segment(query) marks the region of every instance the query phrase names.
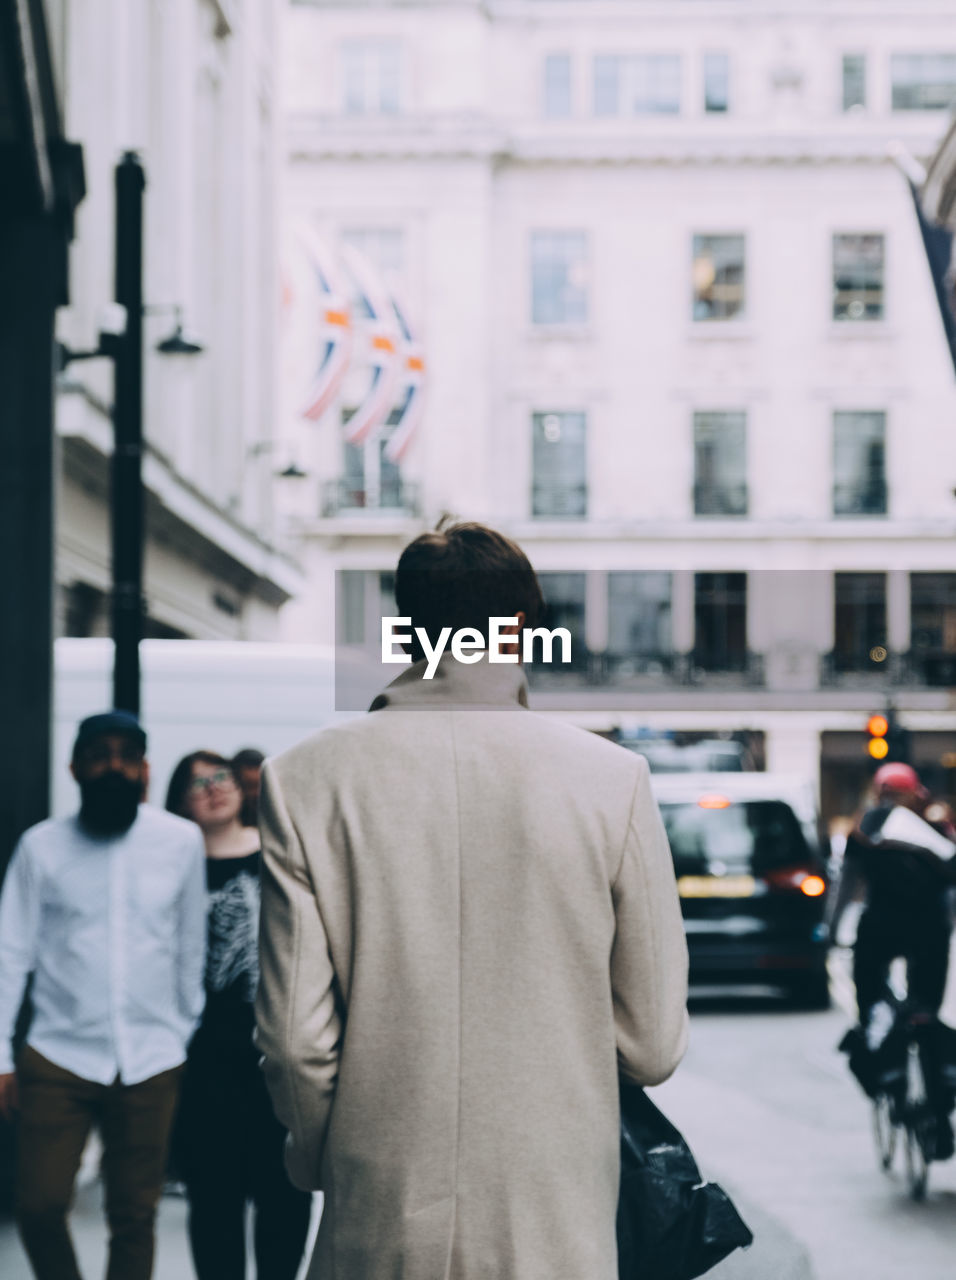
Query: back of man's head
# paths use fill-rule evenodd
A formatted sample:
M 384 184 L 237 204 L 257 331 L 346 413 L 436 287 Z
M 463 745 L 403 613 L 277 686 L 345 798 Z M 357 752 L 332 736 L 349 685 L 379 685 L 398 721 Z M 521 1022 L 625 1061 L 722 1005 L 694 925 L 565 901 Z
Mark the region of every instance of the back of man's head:
M 521 548 L 502 534 L 481 524 L 467 522 L 446 524 L 443 519 L 434 531 L 422 534 L 404 549 L 396 570 L 395 593 L 399 616 L 410 617 L 412 628 L 423 628 L 434 645 L 443 627 L 451 627 L 453 632 L 468 627 L 479 631 L 487 641 L 490 617 L 513 617 L 522 612 L 525 626 L 537 626 L 545 606 L 536 574 Z M 412 647 L 412 659 L 419 660 L 424 654 L 416 639 Z

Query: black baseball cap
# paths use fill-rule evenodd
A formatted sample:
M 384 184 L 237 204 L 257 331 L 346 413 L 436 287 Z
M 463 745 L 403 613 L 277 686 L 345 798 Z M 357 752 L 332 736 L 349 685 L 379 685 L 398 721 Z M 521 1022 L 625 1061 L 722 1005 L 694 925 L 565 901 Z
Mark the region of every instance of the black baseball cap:
M 111 734 L 124 734 L 135 740 L 145 752 L 147 741 L 147 736 L 134 713 L 115 709 L 110 711 L 93 715 L 80 722 L 73 750 L 73 758 L 90 742 L 101 736 Z

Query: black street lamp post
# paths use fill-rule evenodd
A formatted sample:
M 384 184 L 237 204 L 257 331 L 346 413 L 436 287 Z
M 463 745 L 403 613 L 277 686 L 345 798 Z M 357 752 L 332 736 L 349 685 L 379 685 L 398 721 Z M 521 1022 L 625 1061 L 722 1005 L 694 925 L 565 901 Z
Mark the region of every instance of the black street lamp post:
M 142 336 L 143 196 L 146 184 L 144 168 L 136 154 L 127 151 L 115 170 L 116 226 L 115 298 L 125 311 L 125 332 L 115 341 L 114 444 L 111 472 L 111 522 L 113 593 L 112 602 L 112 628 L 114 643 L 113 706 L 138 714 L 140 706 L 139 644 L 142 637 L 144 608 L 143 593 L 144 499 L 142 481 L 143 427 L 143 345 Z

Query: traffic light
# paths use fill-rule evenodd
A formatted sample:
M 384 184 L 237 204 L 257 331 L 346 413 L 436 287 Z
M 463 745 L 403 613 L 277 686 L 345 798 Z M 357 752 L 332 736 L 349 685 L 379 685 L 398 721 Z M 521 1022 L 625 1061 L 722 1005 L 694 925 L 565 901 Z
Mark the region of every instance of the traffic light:
M 875 713 L 868 718 L 866 728 L 868 737 L 867 744 L 867 752 L 871 759 L 880 764 L 894 762 L 910 763 L 910 747 L 909 732 L 899 724 L 891 707 L 884 713 Z
M 869 717 L 866 728 L 868 733 L 867 752 L 873 760 L 883 762 L 887 760 L 890 749 L 888 739 L 890 724 L 887 716 L 880 714 L 874 714 Z

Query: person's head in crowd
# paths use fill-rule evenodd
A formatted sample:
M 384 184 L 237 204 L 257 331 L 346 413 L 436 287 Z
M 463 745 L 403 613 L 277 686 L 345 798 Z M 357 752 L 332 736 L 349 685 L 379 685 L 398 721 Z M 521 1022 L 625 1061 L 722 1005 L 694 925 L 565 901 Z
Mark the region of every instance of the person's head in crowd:
M 873 790 L 880 805 L 902 805 L 919 813 L 923 811 L 929 798 L 929 793 L 922 783 L 915 769 L 903 762 L 890 762 L 879 767 L 873 777 Z
M 146 753 L 147 737 L 136 716 L 126 711 L 113 710 L 88 717 L 79 724 L 73 748 L 70 769 L 79 787 L 81 799 L 80 822 L 90 834 L 100 837 L 116 836 L 129 830 L 137 817 L 139 805 L 145 797 L 149 774 Z
M 184 757 L 173 770 L 167 790 L 166 807 L 170 812 L 194 821 L 207 836 L 239 825 L 243 798 L 238 776 L 231 760 L 213 751 L 197 750 Z
M 239 750 L 232 758 L 232 765 L 237 774 L 243 797 L 241 816 L 243 825 L 254 826 L 258 825 L 258 809 L 262 766 L 265 760 L 265 753 L 256 748 L 248 747 Z
M 436 643 L 443 627 L 451 627 L 453 633 L 463 628 L 475 628 L 487 641 L 490 617 L 518 617 L 518 628 L 537 626 L 545 609 L 540 585 L 528 558 L 515 542 L 487 526 L 472 522 L 453 523 L 444 518 L 433 531 L 421 534 L 404 549 L 398 563 L 395 581 L 395 595 L 399 616 L 411 618 L 412 636 L 416 627 L 423 628 L 432 644 Z M 426 654 L 415 637 L 411 644 L 412 660 L 420 661 Z

